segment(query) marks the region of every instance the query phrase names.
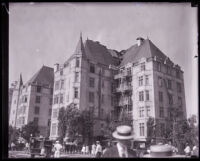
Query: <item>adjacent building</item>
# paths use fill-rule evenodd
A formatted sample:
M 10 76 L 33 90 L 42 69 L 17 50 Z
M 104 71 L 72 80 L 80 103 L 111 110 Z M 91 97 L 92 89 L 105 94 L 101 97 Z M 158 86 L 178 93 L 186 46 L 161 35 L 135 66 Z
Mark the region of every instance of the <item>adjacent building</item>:
M 20 128 L 25 125 L 32 121 L 33 121 L 37 124 L 39 128 L 40 134 L 44 136 L 48 136 L 49 135 L 51 111 L 52 106 L 53 86 L 54 77 L 53 68 L 47 67 L 48 66 L 43 66 L 27 83 L 23 84 L 22 80 L 22 76 L 20 74 L 20 80 L 15 82 L 15 84 L 13 94 L 11 107 L 9 124 L 14 127 L 19 128 Z
M 68 60 L 62 64 L 55 64 L 54 71 L 54 85 L 53 102 L 51 120 L 51 127 L 50 138 L 55 139 L 59 136 L 58 129 L 58 112 L 61 107 L 66 107 L 72 103 L 80 110 L 91 110 L 95 118 L 95 124 L 93 132 L 94 136 L 101 136 L 105 135 L 104 130 L 106 125 L 105 118 L 109 117 L 116 121 L 120 121 L 124 117 L 131 118 L 136 140 L 146 141 L 147 135 L 147 121 L 149 117 L 155 118 L 157 124 L 161 131 L 165 131 L 166 125 L 168 120 L 171 116 L 171 109 L 178 108 L 182 110 L 182 117 L 186 117 L 186 111 L 184 85 L 183 71 L 181 70 L 180 66 L 174 63 L 148 39 L 137 38 L 137 43 L 126 50 L 118 51 L 109 49 L 105 46 L 96 41 L 94 41 L 87 39 L 83 44 L 82 36 L 81 36 L 74 53 Z M 157 138 L 163 138 L 160 134 Z

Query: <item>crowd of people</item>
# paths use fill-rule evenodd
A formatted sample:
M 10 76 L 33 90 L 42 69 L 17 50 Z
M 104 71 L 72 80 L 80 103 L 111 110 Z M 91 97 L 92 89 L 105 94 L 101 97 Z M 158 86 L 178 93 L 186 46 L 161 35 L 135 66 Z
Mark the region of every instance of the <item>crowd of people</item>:
M 91 145 L 83 144 L 82 147 L 81 147 L 74 143 L 69 144 L 65 143 L 61 144 L 58 140 L 53 143 L 52 148 L 51 150 L 50 148 L 51 157 L 58 158 L 60 158 L 62 152 L 65 153 L 69 152 L 72 153 L 78 153 L 84 155 L 89 155 L 92 157 L 101 158 L 126 158 L 143 157 L 140 155 L 138 155 L 138 151 L 130 148 L 131 140 L 133 140 L 134 139 L 132 129 L 130 126 L 122 125 L 116 128 L 112 135 L 115 140 L 116 140 L 116 144 L 111 146 L 111 142 L 107 142 L 107 145 L 102 146 L 100 141 L 96 141 Z M 198 157 L 199 155 L 199 149 L 198 142 L 196 145 L 192 146 L 187 143 L 184 150 L 186 158 L 187 157 Z M 174 147 L 171 142 L 169 142 L 164 145 L 166 146 L 170 146 L 174 154 L 178 154 L 178 148 Z M 27 153 L 31 152 L 30 151 L 30 146 L 31 140 L 29 144 L 29 142 L 24 143 L 24 148 Z M 41 147 L 41 151 L 40 155 L 45 155 L 45 146 Z M 11 150 L 16 150 L 16 146 L 13 141 L 10 146 L 11 146 Z M 150 154 L 150 149 L 147 149 L 145 153 Z M 69 145 L 71 146 L 66 146 Z

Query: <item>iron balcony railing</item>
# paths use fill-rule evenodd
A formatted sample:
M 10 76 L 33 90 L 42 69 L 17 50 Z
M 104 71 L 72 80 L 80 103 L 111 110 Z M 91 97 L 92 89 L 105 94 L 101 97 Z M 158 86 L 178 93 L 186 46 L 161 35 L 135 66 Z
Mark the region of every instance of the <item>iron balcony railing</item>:
M 120 86 L 116 88 L 116 92 L 119 92 L 132 90 L 132 85 L 120 85 Z
M 114 76 L 114 79 L 118 79 L 124 77 L 130 77 L 132 75 L 131 71 L 125 71 L 123 72 L 118 74 Z

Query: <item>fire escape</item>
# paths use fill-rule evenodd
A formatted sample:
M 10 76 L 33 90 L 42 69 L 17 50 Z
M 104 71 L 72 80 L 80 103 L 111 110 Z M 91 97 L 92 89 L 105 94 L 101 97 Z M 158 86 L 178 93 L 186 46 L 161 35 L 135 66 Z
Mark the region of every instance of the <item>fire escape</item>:
M 131 85 L 132 79 L 132 75 L 131 68 L 127 68 L 127 69 L 122 70 L 114 77 L 116 86 L 115 95 L 115 121 L 118 122 L 131 122 L 132 118 L 132 98 L 131 100 L 132 92 L 132 83 Z

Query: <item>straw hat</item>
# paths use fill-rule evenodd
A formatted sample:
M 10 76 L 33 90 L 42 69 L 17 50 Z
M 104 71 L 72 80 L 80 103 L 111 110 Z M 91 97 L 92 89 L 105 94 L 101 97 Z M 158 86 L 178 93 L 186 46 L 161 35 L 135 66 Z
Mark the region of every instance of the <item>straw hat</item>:
M 133 137 L 133 131 L 131 127 L 126 125 L 121 125 L 120 127 L 119 125 L 113 133 L 112 136 L 117 139 L 120 140 L 128 140 L 133 139 L 134 135 Z

